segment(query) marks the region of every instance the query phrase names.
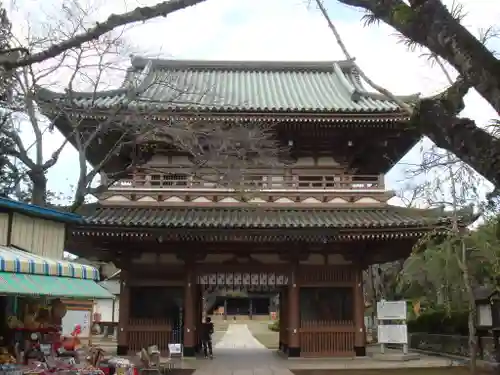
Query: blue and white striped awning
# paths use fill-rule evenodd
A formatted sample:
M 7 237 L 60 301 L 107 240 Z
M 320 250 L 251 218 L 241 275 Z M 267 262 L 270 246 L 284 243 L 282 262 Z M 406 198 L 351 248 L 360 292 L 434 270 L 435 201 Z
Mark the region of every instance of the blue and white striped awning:
M 0 246 L 0 272 L 18 273 L 65 277 L 94 280 L 99 281 L 99 272 L 95 267 L 61 260 L 57 260 L 43 257 L 30 253 L 10 247 Z

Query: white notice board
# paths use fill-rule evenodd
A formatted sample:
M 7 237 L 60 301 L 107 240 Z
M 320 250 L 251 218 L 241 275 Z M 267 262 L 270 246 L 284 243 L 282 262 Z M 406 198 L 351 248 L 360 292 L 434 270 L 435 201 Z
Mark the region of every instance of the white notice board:
M 68 310 L 66 314 L 62 320 L 62 329 L 64 335 L 70 335 L 73 331 L 76 325 L 79 324 L 81 327 L 82 332 L 79 337 L 91 337 L 91 310 Z
M 408 342 L 407 327 L 404 323 L 403 325 L 378 325 L 378 342 L 382 344 L 407 344 Z
M 377 319 L 382 320 L 406 320 L 407 316 L 407 306 L 406 301 L 381 301 L 377 302 Z
M 175 355 L 181 355 L 182 357 L 182 344 L 178 343 L 169 343 L 168 346 L 170 356 Z

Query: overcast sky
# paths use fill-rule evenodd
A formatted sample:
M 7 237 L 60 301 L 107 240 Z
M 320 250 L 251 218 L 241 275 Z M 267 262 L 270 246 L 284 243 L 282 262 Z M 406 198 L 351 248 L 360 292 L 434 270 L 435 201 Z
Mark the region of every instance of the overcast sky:
M 241 60 L 336 60 L 344 58 L 324 20 L 316 9 L 303 0 L 209 0 L 200 5 L 136 27 L 126 33 L 126 38 L 143 52 L 153 56 L 188 59 Z M 399 43 L 392 29 L 384 25 L 365 27 L 361 21 L 362 12 L 340 4 L 333 0 L 326 0 L 326 4 L 333 21 L 337 25 L 345 43 L 361 68 L 377 83 L 397 94 L 408 94 L 421 93 L 425 95 L 435 93 L 446 87 L 447 81 L 439 69 L 431 66 L 425 58 L 420 57 L 421 51 L 409 52 L 405 46 Z M 500 21 L 500 0 L 459 0 L 467 13 L 465 24 L 475 33 Z M 50 189 L 56 191 L 69 191 L 68 186 L 76 181 L 78 171 L 75 151 L 70 146 L 65 150 L 59 164 L 48 173 Z M 466 97 L 466 108 L 463 114 L 473 118 L 480 124 L 488 124 L 496 115 L 493 109 L 474 91 Z M 26 20 L 39 17 L 40 0 L 18 0 L 13 20 L 15 25 L 26 24 Z M 101 0 L 100 14 L 118 13 L 139 5 L 153 4 L 158 1 Z M 390 188 L 399 189 L 402 178 L 401 171 L 406 163 L 415 163 L 420 159 L 418 146 L 404 158 L 399 166 L 393 169 L 387 179 Z M 48 156 L 61 139 L 59 135 L 51 135 L 51 140 L 45 152 Z M 43 5 L 48 9 L 59 9 L 60 0 L 44 0 Z M 490 45 L 500 51 L 500 42 L 496 41 Z

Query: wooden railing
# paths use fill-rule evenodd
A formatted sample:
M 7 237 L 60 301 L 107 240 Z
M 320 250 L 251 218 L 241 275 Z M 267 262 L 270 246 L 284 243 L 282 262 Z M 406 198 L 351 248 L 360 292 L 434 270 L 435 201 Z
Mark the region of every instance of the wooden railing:
M 304 189 L 327 190 L 352 190 L 359 189 L 363 190 L 384 189 L 384 180 L 383 175 L 292 175 L 288 176 L 278 175 L 246 174 L 231 181 L 225 176 L 207 176 L 202 178 L 197 176 L 179 174 L 157 173 L 146 174 L 138 173 L 127 179 L 123 179 L 111 185 L 111 189 L 115 188 L 152 189 L 174 190 L 195 189 L 208 189 L 212 190 L 223 189 L 262 190 L 300 190 Z
M 300 336 L 301 355 L 305 357 L 313 357 L 354 356 L 354 338 L 355 334 L 354 323 L 350 321 L 301 321 Z
M 175 341 L 174 332 L 170 323 L 167 319 L 136 319 L 134 318 L 129 320 L 128 331 L 129 352 L 134 355 L 142 349 L 152 345 L 157 345 L 161 353 L 164 354 L 168 353 L 168 343 L 179 342 Z

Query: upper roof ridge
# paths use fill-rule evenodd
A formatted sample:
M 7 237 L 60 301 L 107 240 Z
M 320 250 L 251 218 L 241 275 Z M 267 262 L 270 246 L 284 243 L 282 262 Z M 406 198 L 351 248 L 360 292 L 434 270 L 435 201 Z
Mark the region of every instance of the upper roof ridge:
M 132 67 L 136 69 L 144 69 L 149 63 L 153 69 L 195 69 L 204 70 L 202 69 L 246 70 L 281 71 L 286 70 L 291 71 L 303 70 L 316 71 L 332 71 L 334 65 L 338 65 L 342 70 L 347 69 L 351 69 L 355 67 L 354 60 L 341 60 L 337 61 L 333 60 L 311 61 L 278 61 L 224 60 L 208 60 L 176 59 L 154 59 L 137 56 L 132 56 L 131 61 Z

